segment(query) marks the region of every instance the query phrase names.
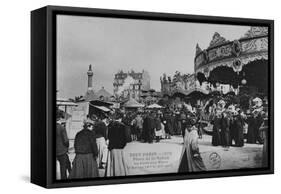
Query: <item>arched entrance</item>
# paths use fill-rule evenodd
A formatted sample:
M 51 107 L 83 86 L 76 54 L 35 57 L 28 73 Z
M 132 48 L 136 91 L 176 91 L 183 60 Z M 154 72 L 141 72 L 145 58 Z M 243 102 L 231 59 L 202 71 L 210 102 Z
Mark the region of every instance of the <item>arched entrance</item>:
M 208 79 L 209 83 L 211 83 L 215 88 L 217 83 L 224 84 L 228 84 L 232 86 L 234 87 L 232 88 L 237 88 L 239 83 L 239 77 L 237 73 L 235 72 L 234 71 L 232 67 L 224 66 L 218 66 L 210 72 Z
M 241 82 L 242 83 L 244 82 L 243 86 L 241 87 L 240 92 L 255 95 L 267 96 L 268 92 L 268 64 L 268 60 L 262 59 L 261 60 L 257 60 L 247 63 L 249 64 L 244 65 L 241 72 L 239 73 Z

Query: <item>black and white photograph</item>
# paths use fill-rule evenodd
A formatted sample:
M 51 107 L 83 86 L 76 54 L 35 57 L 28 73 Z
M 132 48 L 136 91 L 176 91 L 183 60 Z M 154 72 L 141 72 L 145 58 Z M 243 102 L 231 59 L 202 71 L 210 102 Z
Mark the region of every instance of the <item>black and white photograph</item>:
M 254 26 L 184 22 L 87 16 L 57 14 L 56 19 L 56 117 L 55 147 L 56 180 L 74 180 L 162 174 L 189 174 L 205 172 L 246 169 L 269 168 L 268 146 L 269 114 L 269 35 L 267 26 Z

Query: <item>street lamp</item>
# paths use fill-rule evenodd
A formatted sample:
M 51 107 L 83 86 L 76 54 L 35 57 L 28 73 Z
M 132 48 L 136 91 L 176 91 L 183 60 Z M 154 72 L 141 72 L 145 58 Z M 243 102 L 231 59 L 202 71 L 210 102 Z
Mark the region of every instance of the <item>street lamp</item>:
M 247 80 L 245 78 L 245 72 L 243 72 L 243 79 L 241 80 L 241 84 L 244 85 L 248 84 L 247 83 Z
M 242 85 L 246 85 L 247 83 L 247 81 L 244 77 L 241 82 Z

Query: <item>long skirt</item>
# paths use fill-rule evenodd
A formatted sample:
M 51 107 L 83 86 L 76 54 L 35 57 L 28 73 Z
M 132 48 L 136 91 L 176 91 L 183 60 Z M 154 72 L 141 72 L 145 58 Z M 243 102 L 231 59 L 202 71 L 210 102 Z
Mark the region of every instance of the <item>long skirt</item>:
M 123 150 L 124 149 L 112 149 L 109 153 L 108 158 L 106 170 L 105 176 L 109 177 L 112 176 L 125 176 L 128 174 L 126 166 L 125 161 Z
M 93 155 L 94 154 L 76 154 L 76 155 L 73 162 L 73 167 L 69 176 L 69 179 L 75 179 L 86 178 L 90 178 L 99 177 L 98 167 L 97 164 L 96 160 Z
M 108 151 L 105 139 L 104 137 L 99 137 L 101 138 L 96 138 L 96 142 L 98 150 L 98 154 L 97 161 L 98 167 L 102 167 L 102 164 L 105 164 L 107 159 L 107 155 Z

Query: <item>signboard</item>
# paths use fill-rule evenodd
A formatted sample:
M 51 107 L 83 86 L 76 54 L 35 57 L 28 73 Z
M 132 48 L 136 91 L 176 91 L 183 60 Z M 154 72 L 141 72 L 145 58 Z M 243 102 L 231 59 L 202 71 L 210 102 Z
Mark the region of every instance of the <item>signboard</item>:
M 128 171 L 128 175 L 142 175 L 149 174 L 170 173 L 177 173 L 181 154 L 182 146 L 178 144 L 162 143 L 147 144 L 139 143 L 130 143 L 125 147 L 124 151 L 124 155 Z

